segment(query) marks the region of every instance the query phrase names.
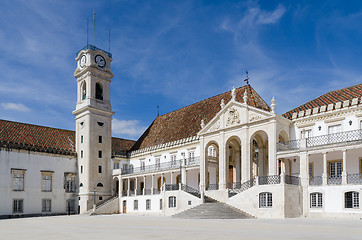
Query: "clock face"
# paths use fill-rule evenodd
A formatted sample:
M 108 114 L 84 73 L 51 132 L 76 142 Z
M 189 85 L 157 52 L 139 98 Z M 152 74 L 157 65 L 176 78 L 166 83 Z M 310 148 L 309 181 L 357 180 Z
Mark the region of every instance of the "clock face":
M 80 67 L 83 68 L 85 66 L 86 62 L 86 56 L 84 55 L 83 54 L 80 60 Z
M 95 58 L 95 62 L 96 62 L 98 66 L 102 68 L 106 66 L 106 61 L 103 56 L 99 55 L 96 55 Z

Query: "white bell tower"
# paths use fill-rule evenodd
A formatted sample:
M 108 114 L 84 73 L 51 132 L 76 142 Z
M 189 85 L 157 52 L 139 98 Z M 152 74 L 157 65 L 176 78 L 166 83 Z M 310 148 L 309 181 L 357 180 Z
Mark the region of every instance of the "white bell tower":
M 76 59 L 77 65 L 74 75 L 77 80 L 77 100 L 76 109 L 73 113 L 76 120 L 76 147 L 78 163 L 79 183 L 79 197 L 80 213 L 84 213 L 93 207 L 93 205 L 111 196 L 111 143 L 112 139 L 111 130 L 111 124 L 113 112 L 111 108 L 110 97 L 110 90 L 111 78 L 114 76 L 110 68 L 112 59 L 111 54 L 96 47 L 88 44 L 82 50 L 78 52 Z

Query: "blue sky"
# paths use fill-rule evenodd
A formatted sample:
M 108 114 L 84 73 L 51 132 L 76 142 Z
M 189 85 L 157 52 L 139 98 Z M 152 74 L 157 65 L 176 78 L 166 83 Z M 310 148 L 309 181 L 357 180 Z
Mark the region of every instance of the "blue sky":
M 76 66 L 75 55 L 86 43 L 86 24 L 89 17 L 89 43 L 93 44 L 93 34 L 92 11 L 96 11 L 96 30 L 95 45 L 108 51 L 108 29 L 111 28 L 111 51 L 113 55 L 112 70 L 115 76 L 112 81 L 111 90 L 112 107 L 115 112 L 113 123 L 113 136 L 137 139 L 156 116 L 158 104 L 161 115 L 239 86 L 244 85 L 245 71 L 249 70 L 250 84 L 267 103 L 275 96 L 277 107 L 277 113 L 281 114 L 328 91 L 362 83 L 362 1 L 209 1 L 128 1 L 124 0 L 52 1 L 33 1 L 0 0 L 1 13 L 0 20 L 0 119 L 10 120 L 73 130 L 76 124 L 72 112 L 75 108 L 76 96 L 76 81 L 73 75 Z

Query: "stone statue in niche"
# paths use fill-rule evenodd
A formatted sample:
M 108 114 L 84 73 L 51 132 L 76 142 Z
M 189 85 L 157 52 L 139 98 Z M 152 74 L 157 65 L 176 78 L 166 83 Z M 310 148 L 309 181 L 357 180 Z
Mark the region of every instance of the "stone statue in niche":
M 239 114 L 236 108 L 230 108 L 228 111 L 227 121 L 226 122 L 226 126 L 228 126 L 234 124 L 240 123 L 240 119 Z

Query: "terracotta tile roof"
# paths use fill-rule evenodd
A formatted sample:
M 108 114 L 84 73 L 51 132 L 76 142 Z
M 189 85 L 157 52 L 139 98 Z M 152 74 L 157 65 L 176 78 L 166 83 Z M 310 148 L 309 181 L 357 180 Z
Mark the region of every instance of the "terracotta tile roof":
M 194 136 L 201 130 L 201 120 L 204 120 L 205 125 L 221 110 L 220 103 L 223 98 L 226 104 L 231 100 L 231 91 L 229 91 L 213 97 L 212 97 L 177 110 L 157 117 L 153 122 L 138 140 L 132 148 L 131 151 L 145 148 L 178 140 Z M 245 90 L 247 90 L 248 98 L 248 105 L 262 109 L 267 111 L 271 111 L 270 107 L 263 100 L 249 84 L 236 89 L 236 100 L 243 103 L 243 94 Z
M 35 125 L 4 120 L 0 120 L 0 147 L 22 149 L 40 152 L 56 153 L 66 155 L 75 155 L 75 132 L 73 131 L 53 128 Z M 129 150 L 135 141 L 118 138 L 112 138 L 112 153 L 120 154 Z
M 331 91 L 312 100 L 306 103 L 283 114 L 283 116 L 289 119 L 292 119 L 292 116 L 294 112 L 296 112 L 305 111 L 309 109 L 313 110 L 313 108 L 324 106 L 328 105 L 333 103 L 334 104 L 338 102 L 342 102 L 346 100 L 351 100 L 355 98 L 360 98 L 362 95 L 362 84 L 358 84 L 353 86 L 337 90 Z
M 121 138 L 117 138 L 113 137 L 112 140 L 112 155 L 121 155 L 125 154 L 128 150 L 130 150 L 133 145 L 134 145 L 136 141 L 132 140 L 123 139 Z

